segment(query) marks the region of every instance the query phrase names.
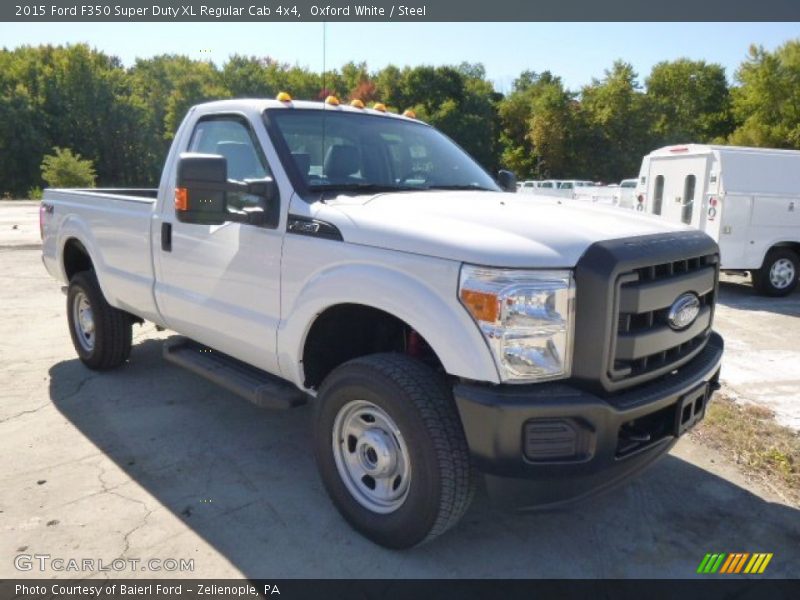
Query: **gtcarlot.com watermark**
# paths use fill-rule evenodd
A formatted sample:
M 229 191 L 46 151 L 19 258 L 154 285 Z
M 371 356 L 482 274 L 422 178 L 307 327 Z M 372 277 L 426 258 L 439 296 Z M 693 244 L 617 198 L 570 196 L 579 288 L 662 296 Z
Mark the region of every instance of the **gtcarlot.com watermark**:
M 54 557 L 49 554 L 19 554 L 14 559 L 14 566 L 19 571 L 60 572 L 129 572 L 136 571 L 159 572 L 194 572 L 194 559 L 174 558 L 119 558 L 108 560 L 93 558 L 74 558 Z

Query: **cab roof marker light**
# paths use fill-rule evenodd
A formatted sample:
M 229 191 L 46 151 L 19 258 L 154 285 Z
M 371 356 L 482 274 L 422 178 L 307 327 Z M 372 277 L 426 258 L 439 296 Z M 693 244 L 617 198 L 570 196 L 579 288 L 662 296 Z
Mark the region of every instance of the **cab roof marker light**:
M 276 100 L 287 103 L 292 102 L 292 98 L 290 94 L 287 92 L 282 92 L 284 91 L 277 93 Z
M 354 99 L 350 102 L 350 106 L 361 109 L 365 108 L 364 102 L 359 99 Z
M 340 102 L 338 98 L 337 97 L 333 95 L 328 95 L 325 100 L 325 104 L 327 104 L 333 106 L 339 106 Z
M 385 104 L 377 102 L 373 104 L 372 109 L 381 112 L 386 112 L 386 108 Z
M 410 109 L 408 109 L 403 112 L 403 116 L 407 117 L 411 119 L 416 119 L 416 112 Z

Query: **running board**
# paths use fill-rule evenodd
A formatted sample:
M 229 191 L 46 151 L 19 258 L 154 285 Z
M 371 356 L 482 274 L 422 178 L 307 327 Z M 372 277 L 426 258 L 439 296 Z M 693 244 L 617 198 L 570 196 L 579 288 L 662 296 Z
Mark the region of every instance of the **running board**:
M 246 399 L 259 407 L 274 409 L 288 409 L 307 403 L 307 395 L 293 385 L 277 377 L 179 335 L 164 342 L 163 353 L 166 360 L 184 368 Z

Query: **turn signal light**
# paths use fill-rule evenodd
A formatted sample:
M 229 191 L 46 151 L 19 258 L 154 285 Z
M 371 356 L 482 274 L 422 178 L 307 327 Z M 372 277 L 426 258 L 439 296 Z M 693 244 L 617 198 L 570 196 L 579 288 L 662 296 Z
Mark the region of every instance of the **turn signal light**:
M 175 191 L 174 203 L 176 211 L 188 211 L 188 192 L 187 188 L 178 187 Z
M 493 323 L 497 321 L 499 317 L 499 309 L 498 298 L 495 294 L 470 290 L 466 289 L 462 289 L 460 294 L 463 305 L 467 308 L 472 316 L 478 321 Z

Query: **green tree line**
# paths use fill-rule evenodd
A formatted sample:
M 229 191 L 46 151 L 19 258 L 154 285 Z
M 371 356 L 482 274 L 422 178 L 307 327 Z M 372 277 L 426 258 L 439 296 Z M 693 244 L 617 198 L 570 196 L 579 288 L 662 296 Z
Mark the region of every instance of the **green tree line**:
M 771 52 L 753 45 L 729 83 L 722 65 L 685 59 L 656 64 L 643 82 L 628 62 L 616 61 L 601 77 L 576 90 L 568 89 L 558 75 L 548 72 L 522 72 L 506 95 L 497 92 L 480 64 L 402 67 L 392 65 L 371 72 L 366 63 L 350 63 L 324 74 L 268 58 L 233 56 L 221 66 L 179 55 L 164 55 L 138 60 L 126 68 L 119 59 L 84 45 L 24 47 L 0 50 L 0 196 L 21 197 L 42 183 L 42 159 L 56 148 L 67 148 L 92 162 L 99 186 L 154 186 L 173 135 L 190 105 L 212 99 L 243 97 L 273 97 L 280 91 L 288 91 L 297 99 L 321 99 L 332 93 L 344 100 L 383 101 L 393 110 L 415 109 L 418 117 L 447 133 L 492 172 L 502 167 L 512 169 L 522 178 L 579 178 L 612 181 L 636 175 L 643 154 L 668 143 L 707 142 L 800 149 L 800 40 L 794 40 Z

